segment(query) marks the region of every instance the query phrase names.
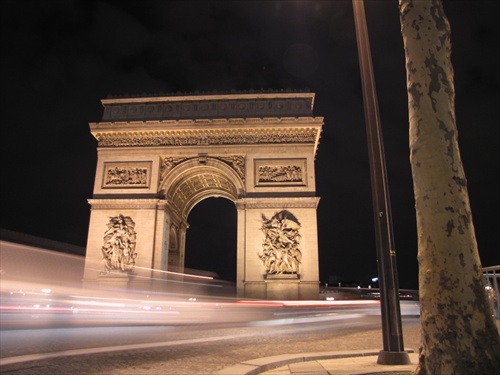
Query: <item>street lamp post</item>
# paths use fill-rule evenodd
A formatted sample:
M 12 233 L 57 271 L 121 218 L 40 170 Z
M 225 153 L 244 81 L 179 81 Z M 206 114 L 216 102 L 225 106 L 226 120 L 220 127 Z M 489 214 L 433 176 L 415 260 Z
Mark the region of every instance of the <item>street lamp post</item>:
M 383 350 L 380 351 L 377 363 L 393 365 L 410 363 L 409 355 L 404 350 L 398 287 L 396 259 L 387 179 L 382 136 L 371 56 L 366 19 L 363 0 L 353 0 L 353 5 L 362 87 L 369 157 L 375 228 L 376 245 L 378 264 L 382 325 L 383 341 Z

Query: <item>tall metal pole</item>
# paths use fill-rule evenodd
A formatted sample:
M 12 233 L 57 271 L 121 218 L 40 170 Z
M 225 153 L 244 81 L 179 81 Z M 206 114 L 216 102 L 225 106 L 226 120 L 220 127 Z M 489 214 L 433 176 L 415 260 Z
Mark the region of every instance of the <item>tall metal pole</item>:
M 392 227 L 392 223 L 382 135 L 379 116 L 377 98 L 364 5 L 364 0 L 353 0 L 353 5 L 362 87 L 369 157 L 375 227 L 376 245 L 378 264 L 383 340 L 383 349 L 378 355 L 378 364 L 410 364 L 408 353 L 404 349 L 399 298 L 399 292 L 397 276 L 396 257 Z

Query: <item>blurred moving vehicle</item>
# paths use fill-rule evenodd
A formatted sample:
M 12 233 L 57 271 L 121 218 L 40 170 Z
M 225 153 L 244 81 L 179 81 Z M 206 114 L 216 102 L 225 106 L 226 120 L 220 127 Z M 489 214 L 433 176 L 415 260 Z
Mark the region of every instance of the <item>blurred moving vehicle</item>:
M 344 312 L 366 315 L 380 315 L 380 304 L 376 299 L 354 298 L 350 300 L 332 298 L 314 301 L 281 301 L 239 300 L 235 298 L 234 284 L 219 280 L 209 273 L 194 270 L 190 273 L 179 273 L 148 269 L 139 267 L 134 277 L 140 278 L 134 289 L 112 287 L 108 284 L 86 284 L 82 282 L 85 261 L 83 257 L 39 249 L 34 247 L 0 241 L 1 253 L 0 291 L 1 295 L 0 312 L 0 330 L 65 327 L 106 326 L 171 325 L 213 323 L 262 322 L 266 324 L 276 324 L 305 321 L 303 317 L 308 316 L 309 321 L 316 319 L 333 319 Z M 419 312 L 418 301 L 402 301 L 402 314 L 417 316 Z
M 1 295 L 0 312 L 1 316 L 0 329 L 11 329 L 75 325 L 178 324 L 219 320 L 221 308 L 234 300 L 219 297 L 230 293 L 233 287 L 231 283 L 216 279 L 212 276 L 174 273 L 167 278 L 157 277 L 151 282 L 169 284 L 164 289 L 173 292 L 162 292 L 138 289 L 134 290 L 84 285 L 82 280 L 85 261 L 84 257 L 55 252 L 15 243 L 0 241 L 1 255 L 0 290 Z M 139 270 L 139 277 L 150 280 L 151 276 L 141 276 L 141 271 L 146 275 L 151 275 L 153 270 Z M 139 285 L 152 285 L 148 281 Z

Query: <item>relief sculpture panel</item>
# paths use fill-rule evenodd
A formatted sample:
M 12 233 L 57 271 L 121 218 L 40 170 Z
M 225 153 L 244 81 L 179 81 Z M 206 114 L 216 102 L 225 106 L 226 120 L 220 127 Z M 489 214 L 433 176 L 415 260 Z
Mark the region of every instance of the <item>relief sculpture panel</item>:
M 305 159 L 287 159 L 283 160 L 255 160 L 255 176 L 256 186 L 261 186 L 292 185 L 294 186 L 306 184 L 306 163 Z
M 103 258 L 104 268 L 104 274 L 108 273 L 112 271 L 119 271 L 128 272 L 133 270 L 137 254 L 135 250 L 136 246 L 136 241 L 135 222 L 128 216 L 120 215 L 114 217 L 110 217 L 109 223 L 107 225 L 107 230 L 105 231 L 103 245 L 101 249 Z
M 258 255 L 265 267 L 267 275 L 298 275 L 302 258 L 302 254 L 300 248 L 300 240 L 301 236 L 299 232 L 301 225 L 295 216 L 286 209 L 277 213 L 269 219 L 262 215 L 262 225 L 261 230 L 264 232 L 265 238 L 262 245 L 262 252 Z
M 102 187 L 105 188 L 148 188 L 150 179 L 151 162 L 128 162 L 124 163 L 104 163 L 104 173 Z

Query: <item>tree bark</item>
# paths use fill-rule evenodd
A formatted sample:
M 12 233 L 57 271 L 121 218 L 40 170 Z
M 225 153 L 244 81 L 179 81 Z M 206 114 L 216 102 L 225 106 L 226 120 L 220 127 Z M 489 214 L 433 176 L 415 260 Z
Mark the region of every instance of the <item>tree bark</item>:
M 486 294 L 474 229 L 465 176 L 458 147 L 455 111 L 455 94 L 451 58 L 450 26 L 444 13 L 441 0 L 399 0 L 401 28 L 405 48 L 409 113 L 410 160 L 413 179 L 417 221 L 419 276 L 419 288 L 421 311 L 421 342 L 417 374 L 455 375 L 460 374 L 500 374 L 500 339 Z

